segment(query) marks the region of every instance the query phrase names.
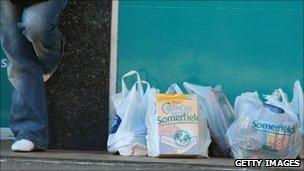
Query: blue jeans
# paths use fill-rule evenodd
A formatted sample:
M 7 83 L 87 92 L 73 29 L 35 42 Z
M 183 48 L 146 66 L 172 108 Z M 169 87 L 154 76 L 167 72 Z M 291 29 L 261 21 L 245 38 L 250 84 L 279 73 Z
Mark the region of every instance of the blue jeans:
M 1 5 L 0 9 L 1 15 L 1 45 L 8 59 L 8 78 L 12 85 L 11 129 L 15 136 L 16 140 L 25 139 L 31 140 L 38 149 L 46 149 L 49 141 L 48 125 L 47 104 L 44 84 L 43 75 L 53 70 L 62 54 L 62 45 L 61 34 L 58 28 L 58 18 L 60 13 L 67 4 L 67 0 L 51 0 L 39 3 L 23 8 L 16 7 L 8 0 L 1 0 Z

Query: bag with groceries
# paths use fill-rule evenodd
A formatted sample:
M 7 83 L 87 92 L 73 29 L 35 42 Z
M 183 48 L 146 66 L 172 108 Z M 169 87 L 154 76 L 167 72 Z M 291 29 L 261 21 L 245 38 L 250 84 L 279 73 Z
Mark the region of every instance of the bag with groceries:
M 227 98 L 223 92 L 220 86 L 216 86 L 215 88 L 210 87 L 206 87 L 186 82 L 183 84 L 188 93 L 197 95 L 199 100 L 199 107 L 203 110 L 206 115 L 211 136 L 212 140 L 211 151 L 214 156 L 226 156 L 226 157 L 230 156 L 230 148 L 226 134 L 227 130 L 234 121 L 234 111 Z
M 231 149 L 234 158 L 243 159 L 272 158 L 295 159 L 299 153 L 302 145 L 301 132 L 302 125 L 298 116 L 290 106 L 285 99 L 285 95 L 282 90 L 278 89 L 271 95 L 264 96 L 267 102 L 263 103 L 259 98 L 257 92 L 249 92 L 243 93 L 236 98 L 234 109 L 236 115 L 236 119 L 229 129 L 227 131 L 227 135 Z
M 300 84 L 300 82 L 299 80 L 294 83 L 293 92 L 293 98 L 290 104 L 291 108 L 298 114 L 298 118 L 299 118 L 301 124 L 301 128 L 300 131 L 302 135 L 302 144 L 301 142 L 302 147 L 300 152 L 299 155 L 300 158 L 304 159 L 304 99 L 303 90 Z
M 147 129 L 145 125 L 145 118 L 147 107 L 147 92 L 151 89 L 149 83 L 141 80 L 139 75 L 137 71 L 131 71 L 122 77 L 122 91 L 112 96 L 111 100 L 114 106 L 115 112 L 116 113 L 112 128 L 108 138 L 107 148 L 110 153 L 114 153 L 119 152 L 119 154 L 124 156 L 128 156 L 135 155 L 133 156 L 143 155 L 147 155 L 146 138 L 146 133 Z M 127 88 L 124 79 L 133 75 L 136 75 L 137 80 L 129 91 Z M 144 85 L 146 85 L 146 92 L 144 92 Z
M 151 157 L 178 157 L 195 156 L 208 157 L 208 148 L 211 142 L 207 121 L 203 112 L 198 106 L 197 95 L 191 94 L 184 94 L 176 84 L 172 84 L 165 94 L 159 93 L 160 92 L 152 87 L 147 93 L 148 99 L 148 105 L 146 118 L 148 155 Z
M 300 128 L 299 130 L 301 134 L 301 141 L 302 141 L 301 145 L 302 147 L 300 152 L 299 155 L 300 158 L 304 158 L 304 115 L 304 97 L 302 88 L 298 79 L 294 84 L 293 89 L 293 98 L 291 102 L 290 103 L 287 96 L 288 95 L 284 93 L 282 89 L 278 89 L 273 92 L 271 96 L 267 96 L 265 97 L 269 100 L 274 99 L 281 99 L 282 103 L 284 103 L 285 106 L 289 106 L 291 109 L 296 115 L 300 122 Z

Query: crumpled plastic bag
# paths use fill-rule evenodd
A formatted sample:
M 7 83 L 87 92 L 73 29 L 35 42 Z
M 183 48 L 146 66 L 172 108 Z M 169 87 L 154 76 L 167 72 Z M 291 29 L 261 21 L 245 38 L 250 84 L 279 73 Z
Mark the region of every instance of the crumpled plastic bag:
M 230 148 L 226 134 L 227 130 L 234 121 L 234 111 L 227 98 L 219 85 L 214 88 L 210 87 L 206 87 L 185 82 L 184 86 L 187 91 L 192 94 L 197 94 L 199 98 L 199 106 L 206 116 L 212 140 L 211 148 L 211 152 L 216 156 L 226 156 L 226 157 L 230 156 Z

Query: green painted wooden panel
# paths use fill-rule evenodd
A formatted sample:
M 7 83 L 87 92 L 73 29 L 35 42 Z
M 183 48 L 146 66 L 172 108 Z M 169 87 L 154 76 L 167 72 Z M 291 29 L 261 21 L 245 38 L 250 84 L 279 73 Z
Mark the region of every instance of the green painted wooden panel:
M 0 127 L 9 127 L 10 105 L 11 106 L 10 88 L 10 84 L 7 78 L 7 74 L 6 70 L 7 64 L 7 60 L 1 47 L 0 49 L 0 61 L 1 69 L 0 73 L 1 79 L 1 95 L 0 100 L 1 98 L 0 105 L 0 116 L 1 118 Z
M 117 78 L 119 81 L 123 74 L 132 69 L 138 70 L 146 80 L 163 91 L 173 82 L 180 83 L 187 81 L 203 85 L 211 85 L 222 84 L 224 90 L 231 101 L 242 92 L 258 90 L 259 93 L 271 93 L 274 88 L 283 88 L 290 96 L 292 92 L 292 87 L 295 80 L 300 79 L 303 84 L 303 2 L 297 1 L 268 1 L 264 2 L 230 1 L 216 1 L 212 2 L 194 1 L 150 1 L 120 1 L 119 11 L 118 72 Z M 120 91 L 120 80 L 117 85 Z

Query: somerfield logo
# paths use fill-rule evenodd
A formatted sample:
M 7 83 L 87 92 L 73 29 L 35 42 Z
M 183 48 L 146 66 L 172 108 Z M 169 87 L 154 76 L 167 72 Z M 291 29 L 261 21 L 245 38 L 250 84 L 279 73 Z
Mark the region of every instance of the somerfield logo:
M 177 123 L 175 122 L 193 122 L 197 123 L 199 120 L 198 115 L 196 114 L 190 115 L 184 114 L 182 115 L 171 115 L 163 117 L 159 116 L 158 119 L 158 124 Z
M 294 127 L 295 126 L 284 125 L 280 125 L 282 124 L 276 125 L 267 123 L 259 122 L 256 120 L 254 120 L 253 123 L 252 127 L 256 129 L 257 129 L 269 132 L 280 134 L 293 134 L 295 130 Z

